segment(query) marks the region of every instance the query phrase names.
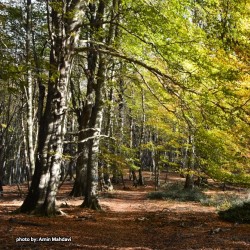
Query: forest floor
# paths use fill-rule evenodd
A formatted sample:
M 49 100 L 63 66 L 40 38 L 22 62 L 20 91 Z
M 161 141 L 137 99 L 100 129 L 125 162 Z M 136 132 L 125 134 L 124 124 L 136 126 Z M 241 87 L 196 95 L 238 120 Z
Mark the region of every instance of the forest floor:
M 23 198 L 20 198 L 17 186 L 4 186 L 4 196 L 0 198 L 0 249 L 117 249 L 121 250 L 138 249 L 144 250 L 159 249 L 250 249 L 250 225 L 226 222 L 219 219 L 216 208 L 209 206 L 204 206 L 199 203 L 168 200 L 149 200 L 146 195 L 154 189 L 153 182 L 148 180 L 145 187 L 132 187 L 130 181 L 126 184 L 128 188 L 124 190 L 122 185 L 118 185 L 114 191 L 100 194 L 100 202 L 104 211 L 93 211 L 80 208 L 83 198 L 72 198 L 67 195 L 72 187 L 72 182 L 65 182 L 58 194 L 58 204 L 67 215 L 49 218 L 18 214 L 11 213 L 22 204 Z M 171 181 L 178 180 L 176 176 L 170 176 Z M 22 190 L 26 188 L 21 185 Z

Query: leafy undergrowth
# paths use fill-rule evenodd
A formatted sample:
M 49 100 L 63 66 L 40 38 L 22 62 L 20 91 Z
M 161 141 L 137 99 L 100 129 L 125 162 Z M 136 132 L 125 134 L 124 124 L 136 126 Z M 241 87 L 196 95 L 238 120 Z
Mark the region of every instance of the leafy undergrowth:
M 245 194 L 230 192 L 218 192 L 213 194 L 208 195 L 205 199 L 200 200 L 200 202 L 204 205 L 217 207 L 215 208 L 219 211 L 224 211 L 233 207 L 241 207 L 244 201 L 248 201 L 250 196 L 249 197 L 249 192 L 246 192 Z
M 109 195 L 101 194 L 100 200 L 104 211 L 95 212 L 78 207 L 82 202 L 82 197 L 78 198 L 71 198 L 67 196 L 72 187 L 72 183 L 68 182 L 62 186 L 58 196 L 58 204 L 67 215 L 53 218 L 49 218 L 30 216 L 21 214 L 17 215 L 10 213 L 18 208 L 24 199 L 17 196 L 16 187 L 12 186 L 4 187 L 5 191 L 4 197 L 0 199 L 0 249 L 97 249 L 118 249 L 122 250 L 137 249 L 145 250 L 158 249 L 250 249 L 250 225 L 246 224 L 237 224 L 221 220 L 216 212 L 216 208 L 212 207 L 204 206 L 200 203 L 194 202 L 182 202 L 175 200 L 151 200 L 147 198 L 148 193 L 153 192 L 153 186 L 148 182 L 148 186 L 136 188 L 129 186 L 129 189 L 123 190 L 122 186 L 117 186 L 115 191 Z M 72 241 L 52 241 L 53 237 L 67 237 Z M 30 241 L 20 241 L 20 237 L 29 239 Z M 45 241 L 38 241 L 40 237 Z
M 234 206 L 224 211 L 220 211 L 219 214 L 219 216 L 223 219 L 228 221 L 240 223 L 249 223 L 250 225 L 250 202 L 247 202 L 237 206 Z
M 192 190 L 186 189 L 183 188 L 183 183 L 179 182 L 175 182 L 177 183 L 169 183 L 165 185 L 164 186 L 161 191 L 152 192 L 148 194 L 148 198 L 151 199 L 172 199 L 180 201 L 196 201 L 198 202 L 206 198 L 206 196 L 200 188 L 196 187 L 195 186 Z
M 192 189 L 184 189 L 183 182 L 177 182 L 171 183 L 166 184 L 162 187 L 161 191 L 156 191 L 148 193 L 147 198 L 154 200 L 166 200 L 170 199 L 185 202 L 190 201 L 199 202 L 205 206 L 212 206 L 216 208 L 216 210 L 221 211 L 220 214 L 221 218 L 227 219 L 228 217 L 229 221 L 231 213 L 233 217 L 230 221 L 239 221 L 241 217 L 244 217 L 245 224 L 250 218 L 249 212 L 250 213 L 248 204 L 250 204 L 249 198 L 250 194 L 247 192 L 243 195 L 239 193 L 233 192 L 216 192 L 212 194 L 205 189 L 197 187 L 195 187 Z M 243 201 L 249 201 L 249 203 L 248 202 L 243 206 Z M 239 217 L 237 220 L 237 213 L 239 213 Z M 245 215 L 241 215 L 242 212 Z

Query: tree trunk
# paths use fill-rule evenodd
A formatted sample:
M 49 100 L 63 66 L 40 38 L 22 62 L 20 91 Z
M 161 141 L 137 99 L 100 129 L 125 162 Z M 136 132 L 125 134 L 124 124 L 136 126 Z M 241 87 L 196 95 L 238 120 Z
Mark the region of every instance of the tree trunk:
M 78 139 L 78 156 L 76 164 L 76 177 L 73 188 L 70 194 L 71 196 L 75 197 L 79 197 L 84 195 L 86 190 L 87 172 L 87 164 L 88 154 L 88 150 L 86 142 L 81 142 L 87 138 L 87 134 L 86 131 L 83 131 L 86 126 L 85 122 L 84 124 L 79 124 L 81 125 L 85 125 L 80 127 L 80 129 Z M 86 111 L 84 114 L 86 115 Z
M 107 123 L 105 131 L 105 134 L 110 138 L 114 137 L 113 136 L 113 124 L 114 114 L 113 103 L 114 99 L 113 92 L 113 86 L 112 86 L 109 92 L 109 99 L 108 116 Z M 104 188 L 105 188 L 110 191 L 113 190 L 113 187 L 110 175 L 111 175 L 111 167 L 109 163 L 105 163 L 107 164 L 104 164 L 102 174 L 103 174 L 103 178 Z M 110 143 L 110 140 L 108 140 L 108 144 L 107 146 L 108 152 L 114 152 L 115 149 L 114 148 L 113 144 Z M 111 73 L 113 77 L 114 70 L 114 63 L 111 72 Z
M 146 120 L 145 109 L 145 100 L 144 91 L 145 90 L 141 89 L 141 96 L 142 114 L 141 128 L 140 135 L 139 149 L 140 167 L 138 171 L 139 172 L 138 185 L 143 186 L 144 184 L 144 179 L 142 174 L 143 168 L 143 153 L 142 144 L 145 143 L 145 124 Z
M 187 150 L 187 170 L 188 172 L 186 176 L 186 179 L 184 187 L 186 189 L 193 189 L 194 187 L 194 178 L 193 174 L 194 166 L 194 156 L 195 152 L 194 143 L 194 139 L 192 135 L 190 135 L 188 139 L 188 143 L 189 143 Z
M 92 136 L 96 138 L 90 140 L 89 143 L 88 166 L 87 164 L 87 187 L 85 193 L 85 197 L 82 206 L 85 207 L 96 210 L 100 210 L 101 209 L 98 198 L 98 169 L 98 163 L 99 143 L 99 132 L 95 132 Z M 97 118 L 101 120 L 101 117 Z
M 70 4 L 68 0 L 62 8 L 70 11 L 70 15 L 65 15 L 67 14 L 52 8 L 51 13 L 48 13 L 51 19 L 51 23 L 49 23 L 49 30 L 51 42 L 50 61 L 50 67 L 47 98 L 44 114 L 41 118 L 39 126 L 38 145 L 36 160 L 35 169 L 28 195 L 20 208 L 20 212 L 24 212 L 50 216 L 57 214 L 57 209 L 55 205 L 56 196 L 60 180 L 60 173 L 63 151 L 63 143 L 65 132 L 65 122 L 67 109 L 68 85 L 71 68 L 74 49 L 78 39 L 78 34 L 76 28 L 78 21 L 72 14 L 78 15 L 82 7 L 81 5 L 82 1 L 75 1 Z
M 87 175 L 87 184 L 84 201 L 82 206 L 85 207 L 98 210 L 101 208 L 99 204 L 98 197 L 98 183 L 99 179 L 98 172 L 99 174 L 98 167 L 98 158 L 100 138 L 101 126 L 102 122 L 103 110 L 103 100 L 102 102 L 103 94 L 103 89 L 105 81 L 106 65 L 103 55 L 99 53 L 99 62 L 98 67 L 97 78 L 95 86 L 93 89 L 95 93 L 95 97 L 90 120 L 90 127 L 93 129 L 89 131 L 90 138 L 91 138 L 88 142 L 88 152 Z
M 88 148 L 87 175 L 87 183 L 84 200 L 81 206 L 97 210 L 101 209 L 98 198 L 99 171 L 98 170 L 98 158 L 100 138 L 101 129 L 103 112 L 103 90 L 106 78 L 106 69 L 107 65 L 106 61 L 101 53 L 97 53 L 95 49 L 91 43 L 90 45 L 90 49 L 88 53 L 88 72 L 87 76 L 88 80 L 87 91 L 87 99 L 91 107 L 92 106 L 90 119 L 88 124 L 89 129 L 88 133 L 89 137 L 87 142 Z M 103 20 L 105 7 L 105 1 L 99 1 L 98 7 L 94 4 L 89 4 L 90 17 L 90 21 L 92 30 L 89 35 L 91 40 L 95 34 L 102 42 L 103 38 L 101 34 L 100 36 L 98 33 L 102 27 Z
M 185 189 L 193 189 L 194 188 L 194 184 L 193 175 L 191 174 L 187 174 L 186 177 L 184 188 Z
M 30 173 L 31 177 L 34 174 L 35 166 L 34 143 L 33 136 L 34 131 L 33 120 L 33 84 L 32 80 L 31 63 L 31 57 L 30 52 L 31 52 L 30 48 L 32 40 L 31 33 L 31 0 L 27 0 L 26 13 L 27 13 L 26 22 L 26 56 L 27 78 L 27 86 L 26 90 L 27 106 L 27 138 L 28 154 Z

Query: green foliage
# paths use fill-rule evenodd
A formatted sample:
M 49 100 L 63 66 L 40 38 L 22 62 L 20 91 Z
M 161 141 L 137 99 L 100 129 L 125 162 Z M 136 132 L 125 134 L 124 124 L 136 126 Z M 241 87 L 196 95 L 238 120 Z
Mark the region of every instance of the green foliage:
M 220 211 L 219 214 L 221 218 L 231 221 L 243 223 L 249 223 L 250 215 L 250 210 L 249 194 L 244 195 L 240 195 L 236 193 L 221 193 L 214 195 L 208 195 L 201 189 L 196 187 L 192 190 L 185 190 L 183 187 L 183 183 L 178 182 L 176 183 L 170 183 L 164 186 L 163 190 L 149 193 L 148 196 L 149 199 L 157 199 L 155 200 L 169 199 L 181 201 L 192 201 L 199 202 L 203 205 L 216 207 L 216 209 Z
M 112 146 L 112 150 L 106 150 L 108 149 L 102 146 L 101 148 L 101 152 L 99 155 L 100 160 L 101 160 L 106 164 L 110 166 L 114 169 L 121 171 L 129 169 L 135 170 L 135 171 L 139 169 L 139 167 L 135 164 L 139 162 L 137 158 L 135 156 L 135 150 L 129 148 L 124 145 L 123 145 L 117 149 L 117 145 L 113 144 Z
M 119 170 L 121 171 L 129 167 L 128 163 L 124 157 L 120 155 L 109 152 L 105 152 L 107 153 L 102 153 L 99 155 L 100 159 L 114 168 Z
M 148 198 L 151 199 L 170 199 L 182 201 L 194 201 L 198 202 L 205 198 L 206 197 L 204 193 L 202 192 L 200 188 L 195 187 L 195 188 L 191 190 L 185 189 L 183 183 L 178 182 L 176 183 L 171 183 L 164 186 L 162 191 L 152 192 L 148 194 Z
M 92 32 L 90 25 L 90 12 L 87 5 L 80 37 L 84 40 L 91 39 L 96 50 L 105 50 L 105 61 L 107 68 L 105 75 L 105 109 L 103 125 L 105 132 L 110 129 L 110 135 L 119 141 L 115 145 L 104 139 L 102 144 L 110 147 L 106 150 L 101 147 L 100 159 L 117 169 L 131 168 L 137 170 L 141 163 L 141 151 L 154 152 L 157 166 L 169 166 L 176 169 L 183 165 L 183 172 L 189 172 L 187 152 L 194 148 L 192 173 L 202 172 L 215 179 L 245 186 L 250 185 L 250 164 L 249 147 L 250 143 L 249 114 L 250 107 L 249 74 L 249 57 L 250 49 L 249 42 L 250 4 L 246 1 L 221 1 L 213 0 L 205 1 L 173 0 L 139 1 L 125 0 L 114 7 L 112 1 L 102 1 L 105 6 L 104 25 L 97 22 L 98 31 Z M 1 4 L 0 15 L 0 50 L 0 94 L 14 96 L 25 106 L 25 95 L 27 66 L 25 61 L 26 17 L 25 4 L 12 1 L 9 5 Z M 57 67 L 49 64 L 50 47 L 46 8 L 46 4 L 34 3 L 32 11 L 32 42 L 30 50 L 30 63 L 34 85 L 34 110 L 44 105 L 39 103 L 38 82 L 43 84 L 48 81 L 55 82 L 59 76 Z M 73 110 L 79 110 L 84 105 L 87 88 L 85 83 L 89 76 L 86 67 L 89 56 L 90 42 L 80 56 L 75 55 L 71 73 L 72 93 L 70 103 Z M 59 14 L 62 22 L 75 16 L 77 10 L 68 11 L 65 3 L 58 1 L 49 1 L 49 7 Z M 100 1 L 92 1 L 94 13 L 98 8 Z M 122 94 L 124 110 L 120 113 L 120 94 Z M 127 56 L 127 59 L 112 56 L 111 52 Z M 131 136 L 130 120 L 133 120 L 133 127 L 135 135 Z M 121 113 L 123 113 L 123 129 L 120 128 Z M 124 86 L 124 94 L 119 87 L 121 81 Z M 158 74 L 149 68 L 158 69 Z M 8 105 L 6 100 L 0 107 Z M 140 138 L 143 128 L 144 138 Z M 194 141 L 188 140 L 191 135 Z M 112 97 L 108 95 L 112 89 Z M 132 136 L 136 142 L 134 146 Z M 113 126 L 108 129 L 104 126 Z M 143 63 L 135 63 L 136 60 Z M 7 115 L 7 110 L 3 109 Z
M 55 1 L 50 1 L 49 4 L 52 9 L 57 12 L 61 14 L 63 14 L 63 10 L 64 6 L 63 2 Z
M 237 206 L 234 206 L 224 211 L 220 211 L 219 214 L 220 218 L 221 218 L 228 221 L 240 223 L 246 223 L 250 224 L 250 202 L 246 202 L 242 204 Z
M 202 204 L 208 206 L 212 206 L 216 207 L 217 210 L 223 210 L 223 211 L 228 209 L 231 207 L 238 206 L 242 205 L 244 201 L 248 200 L 248 195 L 244 196 L 243 194 L 243 196 L 234 192 L 235 193 L 228 193 L 224 192 L 222 193 L 221 193 L 210 195 L 203 199 L 201 201 Z
M 249 163 L 249 159 L 247 157 L 243 157 L 245 149 L 241 148 L 237 142 L 235 137 L 233 134 L 229 134 L 225 131 L 216 128 L 211 130 L 200 129 L 196 136 L 196 142 L 197 154 L 200 158 L 199 160 L 202 167 L 205 168 L 205 172 L 212 177 L 218 180 L 225 181 L 231 183 L 237 183 L 243 185 L 250 185 Z
M 246 37 L 250 34 L 247 30 L 249 4 L 241 0 L 238 5 L 235 0 L 227 4 L 221 1 L 196 2 L 192 1 L 157 1 L 151 2 L 139 1 L 126 1 L 123 5 L 131 10 L 124 17 L 123 28 L 121 32 L 122 40 L 120 47 L 124 53 L 144 61 L 149 65 L 156 65 L 159 70 L 170 76 L 171 80 L 159 77 L 138 65 L 127 67 L 133 90 L 133 98 L 126 100 L 138 127 L 141 123 L 141 112 L 140 89 L 144 89 L 145 97 L 145 112 L 146 120 L 144 124 L 151 133 L 157 134 L 157 141 L 147 141 L 140 144 L 141 149 L 153 151 L 160 155 L 159 164 L 178 166 L 187 164 L 186 150 L 194 149 L 194 172 L 203 172 L 215 179 L 242 185 L 250 185 L 249 153 L 247 150 L 250 140 L 246 140 L 248 128 L 244 125 L 249 123 L 249 93 L 246 89 L 246 85 L 249 80 L 247 72 L 249 67 L 246 63 L 245 56 L 239 57 L 244 51 L 236 52 L 242 46 L 249 50 Z M 190 135 L 194 137 L 194 142 L 189 144 L 188 139 Z M 136 15 L 138 22 L 133 22 Z M 243 135 L 239 137 L 239 129 Z
M 140 167 L 139 167 L 134 164 L 130 164 L 130 169 L 136 171 L 140 169 Z

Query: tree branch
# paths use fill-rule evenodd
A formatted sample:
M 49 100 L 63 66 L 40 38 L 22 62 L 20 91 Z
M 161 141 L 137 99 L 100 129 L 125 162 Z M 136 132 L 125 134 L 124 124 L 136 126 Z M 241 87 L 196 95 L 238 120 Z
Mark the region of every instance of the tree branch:
M 143 67 L 151 72 L 156 75 L 168 80 L 173 84 L 176 86 L 181 87 L 179 88 L 184 89 L 188 90 L 188 89 L 172 77 L 161 71 L 155 67 L 149 65 L 137 59 L 130 56 L 126 55 L 123 53 L 118 51 L 111 47 L 104 44 L 104 43 L 93 41 L 85 40 L 81 42 L 90 43 L 91 43 L 95 45 L 99 45 L 94 48 L 94 49 L 102 53 L 106 54 L 123 59 L 129 62 L 134 63 Z M 89 50 L 92 48 L 86 47 L 81 47 L 83 48 L 78 48 L 76 49 L 76 53 L 84 52 Z M 100 48 L 103 47 L 104 49 Z
M 84 139 L 80 141 L 65 141 L 64 144 L 73 144 L 78 143 L 76 144 L 84 143 L 90 140 L 102 137 L 109 138 L 113 140 L 117 140 L 115 138 L 105 135 L 94 135 L 96 136 L 92 136 Z

